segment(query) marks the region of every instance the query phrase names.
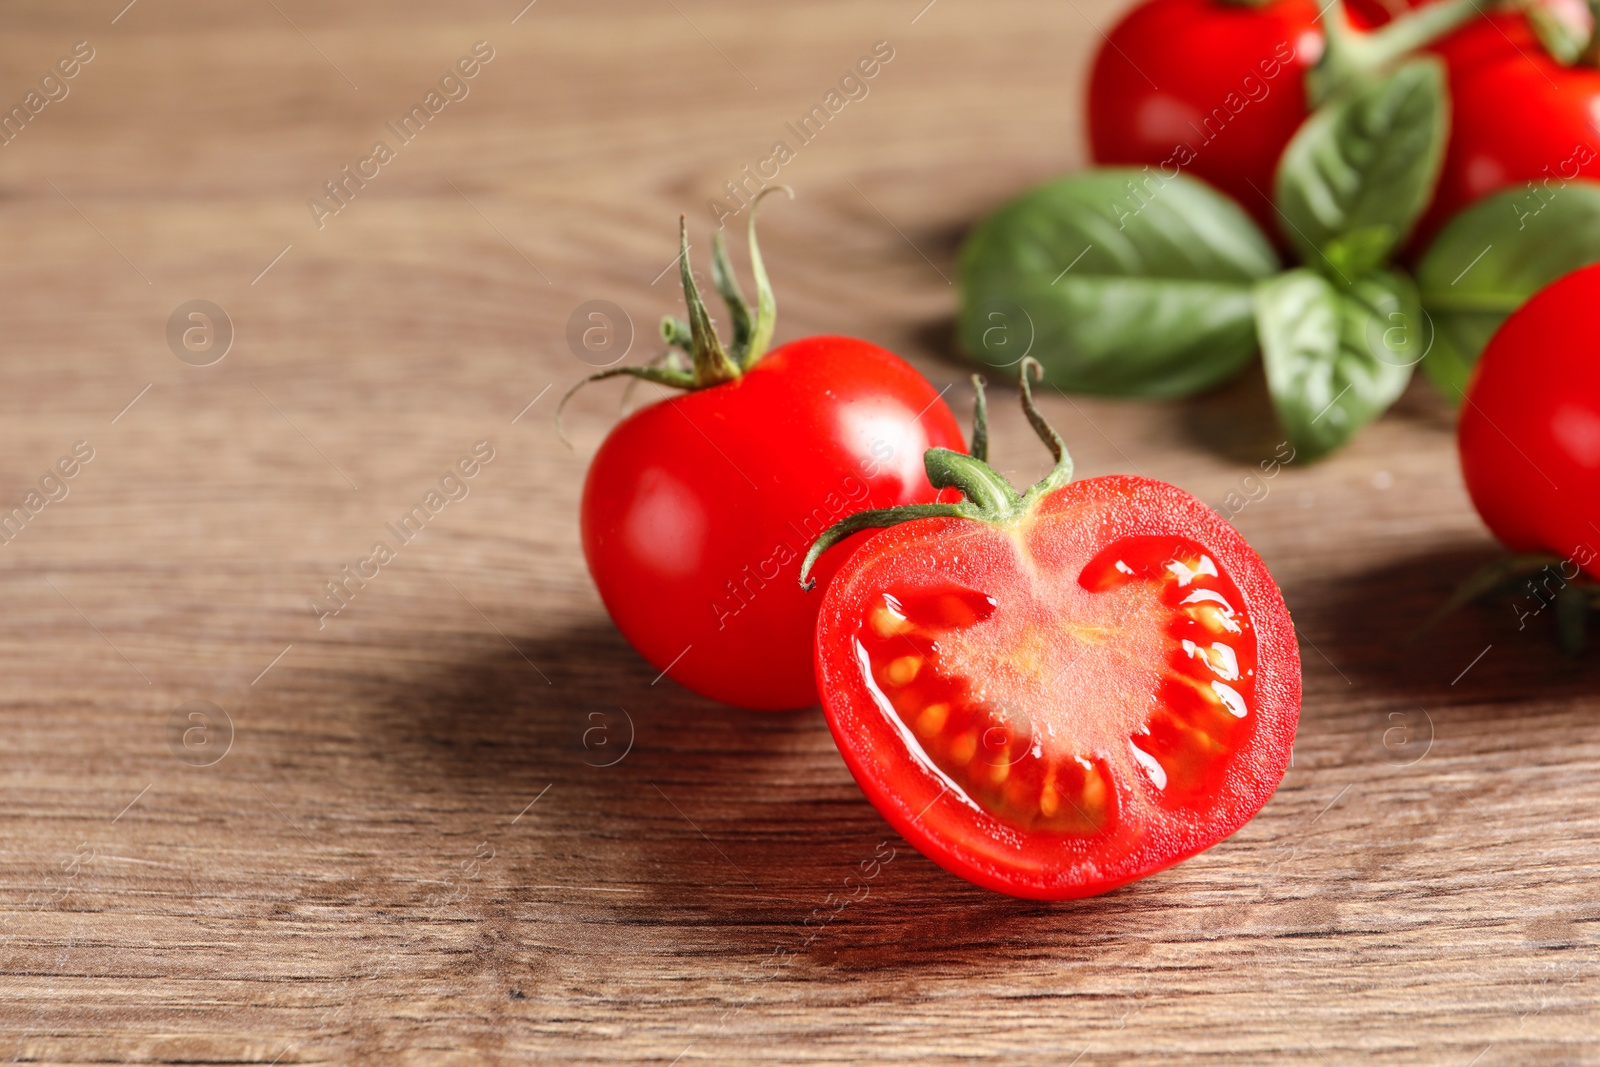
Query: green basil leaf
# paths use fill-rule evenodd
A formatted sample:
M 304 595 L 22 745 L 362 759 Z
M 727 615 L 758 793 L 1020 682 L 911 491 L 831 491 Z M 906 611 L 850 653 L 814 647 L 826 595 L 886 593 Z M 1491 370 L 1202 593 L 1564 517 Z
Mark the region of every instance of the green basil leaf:
M 1103 168 L 1044 184 L 1007 203 L 976 228 L 964 247 L 961 260 L 962 296 L 959 330 L 965 348 L 975 361 L 992 367 L 1012 367 L 1029 354 L 1041 361 L 1048 381 L 1067 390 L 1126 396 L 1176 396 L 1203 390 L 1237 373 L 1255 353 L 1252 286 L 1280 268 L 1278 258 L 1266 236 L 1232 200 L 1188 176 L 1165 177 L 1152 169 Z
M 1287 236 L 1306 263 L 1346 284 L 1382 264 L 1407 234 L 1430 200 L 1442 162 L 1448 127 L 1448 98 L 1442 65 L 1434 58 L 1411 59 L 1382 79 L 1335 98 L 1312 113 L 1291 140 L 1279 162 L 1275 180 L 1275 199 Z
M 1392 247 L 1392 229 L 1386 225 L 1371 225 L 1361 227 L 1331 239 L 1322 251 L 1325 263 L 1331 270 L 1324 272 L 1335 278 L 1347 279 L 1361 276 L 1385 262 Z
M 1566 273 L 1600 260 L 1600 182 L 1561 179 L 1538 186 L 1509 189 L 1483 199 L 1456 215 L 1438 236 L 1418 264 L 1417 279 L 1425 309 L 1437 334 L 1422 367 L 1446 396 L 1458 403 L 1481 351 L 1506 317 L 1537 291 Z M 1580 164 L 1593 159 L 1593 149 L 1580 148 L 1588 157 L 1576 156 L 1568 163 Z
M 1425 326 L 1415 286 L 1405 275 L 1390 271 L 1374 271 L 1343 288 L 1308 268 L 1299 268 L 1261 283 L 1256 290 L 1257 323 L 1268 385 L 1279 419 L 1297 452 L 1314 459 L 1344 444 L 1360 427 L 1384 411 L 1401 394 L 1426 349 Z

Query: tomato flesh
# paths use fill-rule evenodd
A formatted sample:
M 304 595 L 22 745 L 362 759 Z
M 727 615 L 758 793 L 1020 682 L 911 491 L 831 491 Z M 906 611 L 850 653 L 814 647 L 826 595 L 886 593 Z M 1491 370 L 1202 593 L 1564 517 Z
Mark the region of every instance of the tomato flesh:
M 1159 869 L 1227 835 L 1260 807 L 1281 777 L 1298 712 L 1298 657 L 1283 605 L 1259 561 L 1226 524 L 1181 491 L 1141 479 L 1110 478 L 1072 484 L 1008 529 L 968 520 L 922 520 L 884 533 L 865 546 L 841 571 L 818 628 L 819 683 L 837 740 L 866 792 L 916 847 L 958 874 L 1007 893 L 1046 898 L 1089 895 Z

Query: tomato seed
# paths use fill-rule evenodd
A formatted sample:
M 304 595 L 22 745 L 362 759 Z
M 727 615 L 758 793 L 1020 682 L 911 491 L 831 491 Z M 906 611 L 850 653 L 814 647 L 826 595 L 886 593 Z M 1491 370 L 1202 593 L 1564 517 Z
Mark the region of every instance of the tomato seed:
M 874 608 L 869 619 L 872 630 L 880 637 L 888 638 L 908 632 L 914 628 L 897 610 L 892 598 L 885 598 L 885 602 Z
M 1040 792 L 1039 801 L 1039 810 L 1047 819 L 1056 815 L 1060 807 L 1060 800 L 1052 781 L 1048 780 Z
M 914 681 L 923 663 L 922 657 L 914 655 L 900 656 L 892 661 L 884 668 L 884 678 L 887 683 L 896 687 L 904 687 Z
M 978 742 L 977 734 L 971 730 L 958 736 L 952 743 L 950 747 L 950 758 L 958 766 L 966 766 L 972 759 L 976 753 Z

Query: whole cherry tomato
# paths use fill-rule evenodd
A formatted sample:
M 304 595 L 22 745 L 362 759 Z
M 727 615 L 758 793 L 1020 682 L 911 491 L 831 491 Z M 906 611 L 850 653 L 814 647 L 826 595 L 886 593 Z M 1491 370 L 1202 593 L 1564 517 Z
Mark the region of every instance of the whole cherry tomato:
M 1135 7 L 1108 35 L 1093 64 L 1088 91 L 1088 131 L 1093 160 L 1102 165 L 1147 165 L 1169 178 L 1181 171 L 1203 179 L 1234 198 L 1270 233 L 1277 229 L 1272 201 L 1274 172 L 1281 152 L 1307 115 L 1306 75 L 1321 56 L 1325 40 L 1317 24 L 1319 5 L 1311 0 L 1277 0 L 1259 5 L 1210 0 L 1150 0 Z
M 1071 464 L 1060 439 L 1034 410 L 1028 389 L 1029 359 L 1022 371 L 1024 409 L 1059 460 L 1055 469 L 1022 497 L 982 461 L 984 433 L 974 430 L 974 456 L 936 448 L 925 459 L 933 484 L 960 489 L 965 501 L 863 513 L 845 521 L 812 547 L 807 563 L 842 536 L 889 525 L 842 564 L 828 589 L 816 634 L 817 679 L 829 725 L 852 773 L 872 803 L 900 834 L 938 865 L 981 886 L 1022 897 L 1057 900 L 1101 893 L 1191 856 L 1236 831 L 1267 802 L 1287 768 L 1300 710 L 1300 666 L 1295 634 L 1278 589 L 1260 559 L 1225 520 L 1182 490 L 1144 477 L 1106 476 L 1071 483 Z
M 1180 172 L 1204 179 L 1235 199 L 1269 232 L 1280 232 L 1272 200 L 1276 168 L 1287 144 L 1307 116 L 1309 106 L 1355 80 L 1370 76 L 1481 13 L 1480 0 L 1443 0 L 1409 12 L 1396 0 L 1396 17 L 1378 0 L 1360 0 L 1346 9 L 1309 0 L 1267 0 L 1261 4 L 1230 0 L 1147 0 L 1133 9 L 1107 36 L 1094 61 L 1087 99 L 1091 154 L 1097 164 L 1147 166 L 1153 172 L 1143 196 Z M 1324 19 L 1341 19 L 1342 33 L 1325 33 Z
M 1554 554 L 1600 579 L 1600 344 L 1587 327 L 1600 300 L 1599 263 L 1570 273 L 1537 293 L 1502 324 L 1478 359 L 1459 418 L 1458 444 L 1465 483 L 1476 509 L 1495 536 L 1513 551 Z
M 1488 193 L 1512 186 L 1527 186 L 1526 210 L 1533 214 L 1567 182 L 1577 177 L 1600 178 L 1600 156 L 1594 124 L 1600 112 L 1600 70 L 1584 62 L 1566 66 L 1553 59 L 1521 13 L 1494 13 L 1465 26 L 1433 47 L 1447 62 L 1453 115 L 1447 155 L 1432 206 L 1417 228 L 1413 246 L 1420 249 L 1460 210 Z
M 592 461 L 583 490 L 580 525 L 586 560 L 603 602 L 621 632 L 648 661 L 685 687 L 717 701 L 753 709 L 789 709 L 816 703 L 811 644 L 819 602 L 802 594 L 795 577 L 807 545 L 826 528 L 856 508 L 932 501 L 936 495 L 921 469 L 920 456 L 930 446 L 962 447 L 962 432 L 941 397 L 913 367 L 878 346 L 845 337 L 812 337 L 766 352 L 775 307 L 755 242 L 752 216 L 751 255 L 759 291 L 755 316 L 742 303 L 718 233 L 714 276 L 733 313 L 735 342 L 729 354 L 717 340 L 689 269 L 686 230 L 680 261 L 690 323 L 667 321 L 665 333 L 694 356 L 694 371 L 675 365 L 614 370 L 687 391 L 634 412 L 611 432 Z

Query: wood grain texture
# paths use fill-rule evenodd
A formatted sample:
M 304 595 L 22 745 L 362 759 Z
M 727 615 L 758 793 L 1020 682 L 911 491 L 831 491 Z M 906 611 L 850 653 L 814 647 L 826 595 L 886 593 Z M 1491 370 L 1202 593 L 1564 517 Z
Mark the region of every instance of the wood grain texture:
M 1411 649 L 1402 643 L 1464 572 L 1496 552 L 1463 495 L 1445 409 L 1423 384 L 1346 451 L 1317 467 L 1289 466 L 1235 521 L 1278 576 L 1303 638 L 1306 704 L 1293 767 L 1266 810 L 1232 839 L 1187 863 L 1098 900 L 1047 906 L 988 895 L 942 873 L 895 837 L 849 780 L 818 711 L 766 717 L 717 708 L 661 680 L 610 628 L 581 563 L 574 514 L 585 461 L 616 416 L 619 390 L 590 389 L 567 412 L 574 452 L 556 438 L 553 400 L 587 370 L 563 340 L 572 309 L 599 298 L 625 307 L 642 336 L 678 301 L 669 275 L 679 210 L 707 232 L 706 203 L 881 39 L 896 58 L 782 173 L 799 195 L 766 213 L 765 250 L 781 294 L 780 340 L 822 331 L 856 333 L 902 352 L 963 407 L 968 369 L 948 353 L 955 249 L 974 219 L 1026 184 L 1084 163 L 1078 103 L 1089 57 L 1117 5 L 904 0 L 754 6 L 719 0 L 428 3 L 12 3 L 0 16 L 0 93 L 15 101 L 80 39 L 97 55 L 0 157 L 5 350 L 0 408 L 0 510 L 12 508 L 78 440 L 95 458 L 0 554 L 7 768 L 0 780 L 0 1055 L 45 1063 L 1346 1063 L 1495 1065 L 1599 1062 L 1600 770 L 1596 660 L 1562 661 L 1543 626 L 1521 632 L 1503 605 L 1465 611 Z M 1137 470 L 1219 504 L 1277 441 L 1258 375 L 1182 404 L 1045 398 L 1085 474 Z M 478 78 L 319 231 L 305 204 L 481 39 L 496 51 Z M 480 439 L 496 458 L 324 628 L 306 605 Z M 168 315 L 197 297 L 222 305 L 237 331 L 227 358 L 200 369 L 167 350 Z M 196 699 L 224 708 L 234 733 L 225 759 L 191 767 L 168 745 L 174 713 Z M 894 853 L 866 896 L 817 929 L 802 925 L 884 841 Z M 1045 458 L 1006 404 L 991 449 L 1015 479 L 1037 476 Z

